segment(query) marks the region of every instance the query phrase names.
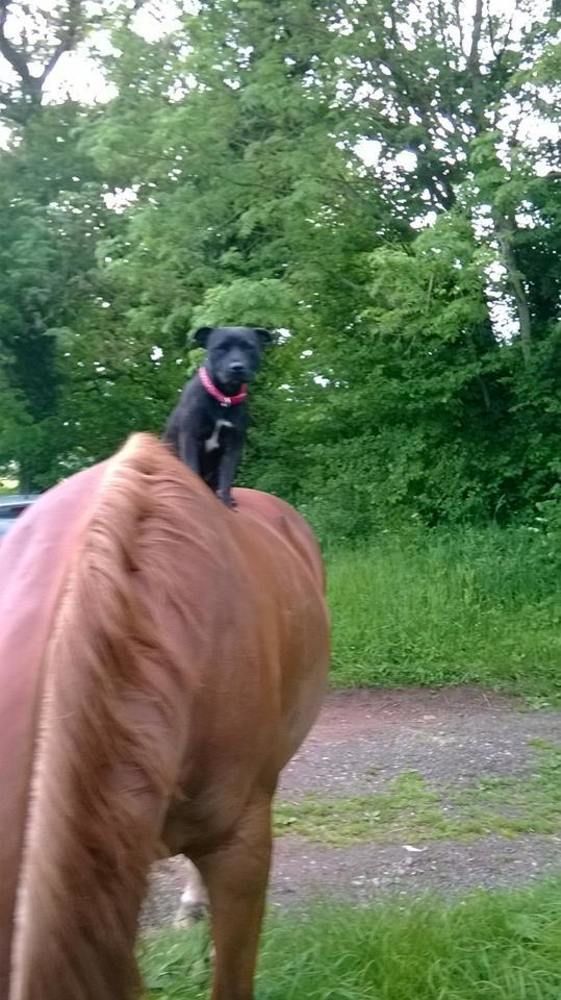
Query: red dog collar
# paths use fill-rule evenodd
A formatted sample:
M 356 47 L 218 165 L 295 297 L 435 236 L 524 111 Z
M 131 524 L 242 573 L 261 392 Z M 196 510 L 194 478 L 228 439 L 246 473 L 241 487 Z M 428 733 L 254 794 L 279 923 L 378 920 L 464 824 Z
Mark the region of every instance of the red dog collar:
M 224 407 L 240 404 L 247 398 L 247 386 L 243 385 L 239 393 L 232 396 L 228 396 L 224 394 L 215 386 L 204 366 L 199 369 L 198 373 L 201 382 L 206 391 Z

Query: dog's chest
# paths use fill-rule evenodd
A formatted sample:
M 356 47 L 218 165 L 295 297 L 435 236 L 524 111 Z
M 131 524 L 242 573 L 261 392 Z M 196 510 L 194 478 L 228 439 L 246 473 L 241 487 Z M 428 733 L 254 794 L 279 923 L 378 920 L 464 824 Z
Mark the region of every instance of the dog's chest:
M 217 419 L 214 424 L 214 427 L 209 437 L 206 438 L 204 442 L 204 448 L 206 453 L 210 453 L 218 449 L 221 445 L 221 440 L 220 440 L 222 429 L 231 429 L 234 425 L 231 420 Z

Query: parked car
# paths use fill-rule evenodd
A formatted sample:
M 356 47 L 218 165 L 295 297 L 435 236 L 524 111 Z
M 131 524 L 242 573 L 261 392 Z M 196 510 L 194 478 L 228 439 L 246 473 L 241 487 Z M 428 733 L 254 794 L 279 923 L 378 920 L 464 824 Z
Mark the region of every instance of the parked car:
M 0 539 L 4 536 L 22 513 L 40 497 L 36 494 L 20 495 L 10 495 L 0 496 Z

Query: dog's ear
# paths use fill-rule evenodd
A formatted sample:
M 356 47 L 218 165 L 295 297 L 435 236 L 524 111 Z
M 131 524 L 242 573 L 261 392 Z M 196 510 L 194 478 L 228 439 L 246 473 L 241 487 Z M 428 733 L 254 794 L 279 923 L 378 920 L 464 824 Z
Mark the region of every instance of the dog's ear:
M 259 338 L 262 349 L 268 346 L 273 342 L 273 337 L 272 333 L 268 329 L 262 328 L 255 328 L 255 332 Z
M 213 331 L 213 327 L 200 327 L 193 333 L 192 338 L 193 343 L 198 347 L 205 348 L 209 337 Z

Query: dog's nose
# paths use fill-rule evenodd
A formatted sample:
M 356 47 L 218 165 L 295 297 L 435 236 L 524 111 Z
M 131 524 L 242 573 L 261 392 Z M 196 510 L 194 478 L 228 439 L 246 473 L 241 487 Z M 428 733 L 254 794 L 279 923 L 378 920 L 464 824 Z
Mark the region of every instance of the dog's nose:
M 244 370 L 244 365 L 238 361 L 234 361 L 229 364 L 229 371 L 233 374 L 243 374 Z

